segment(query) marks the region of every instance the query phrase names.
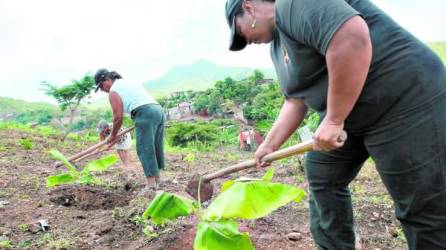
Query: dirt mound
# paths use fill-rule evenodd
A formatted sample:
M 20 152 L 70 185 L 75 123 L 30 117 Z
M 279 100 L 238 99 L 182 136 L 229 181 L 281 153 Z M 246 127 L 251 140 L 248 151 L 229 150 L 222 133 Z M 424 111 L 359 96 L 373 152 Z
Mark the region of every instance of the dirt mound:
M 122 207 L 128 205 L 130 200 L 132 199 L 132 195 L 130 193 L 123 191 L 114 191 L 103 189 L 98 187 L 82 186 L 62 186 L 56 188 L 49 193 L 50 197 L 49 200 L 55 204 L 64 206 L 68 207 L 72 206 L 78 208 L 82 210 L 98 210 L 96 209 L 109 210 L 113 209 L 116 207 Z

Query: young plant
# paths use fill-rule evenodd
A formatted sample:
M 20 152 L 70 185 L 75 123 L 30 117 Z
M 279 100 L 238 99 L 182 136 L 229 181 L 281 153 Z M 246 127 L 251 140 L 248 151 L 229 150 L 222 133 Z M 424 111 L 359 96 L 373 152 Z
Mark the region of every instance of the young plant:
M 23 139 L 20 140 L 20 144 L 23 149 L 28 150 L 32 149 L 33 145 L 31 140 L 27 138 Z
M 99 182 L 93 175 L 92 172 L 97 171 L 101 172 L 107 170 L 111 166 L 117 162 L 117 157 L 114 155 L 109 155 L 97 160 L 95 160 L 86 165 L 81 171 L 77 171 L 76 169 L 68 160 L 63 154 L 56 150 L 52 150 L 48 152 L 52 157 L 60 161 L 64 164 L 68 171 L 68 172 L 62 174 L 49 176 L 47 179 L 47 187 L 52 187 L 63 184 L 75 183 L 84 184 L 95 184 Z
M 222 191 L 209 206 L 207 209 L 201 208 L 201 204 L 180 196 L 164 192 L 159 193 L 153 200 L 143 215 L 143 218 L 151 219 L 153 224 L 164 224 L 166 221 L 189 215 L 195 212 L 198 216 L 199 220 L 194 245 L 194 250 L 224 250 L 228 249 L 249 250 L 255 249 L 249 237 L 248 233 L 239 231 L 237 220 L 240 219 L 251 220 L 263 217 L 271 213 L 280 207 L 285 205 L 291 201 L 300 202 L 305 197 L 305 193 L 302 189 L 289 185 L 271 182 L 274 170 L 270 169 L 262 179 L 252 179 L 244 178 L 225 182 L 222 187 Z

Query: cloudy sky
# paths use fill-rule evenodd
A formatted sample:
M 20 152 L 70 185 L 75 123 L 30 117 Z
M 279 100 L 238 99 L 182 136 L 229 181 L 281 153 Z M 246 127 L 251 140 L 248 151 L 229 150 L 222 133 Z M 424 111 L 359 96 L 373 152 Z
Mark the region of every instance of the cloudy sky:
M 272 67 L 267 46 L 252 46 L 244 51 L 237 53 L 228 51 L 228 29 L 224 16 L 224 0 L 165 0 L 159 1 L 137 0 L 126 1 L 122 0 L 41 0 L 37 1 L 23 0 L 0 0 L 0 96 L 12 97 L 32 101 L 49 101 L 39 89 L 41 81 L 47 81 L 59 85 L 69 84 L 71 79 L 78 79 L 86 73 L 104 67 L 117 70 L 128 80 L 134 82 L 142 82 L 162 76 L 173 66 L 179 64 L 190 64 L 197 60 L 207 59 L 223 65 L 258 67 Z M 391 15 L 397 21 L 424 41 L 446 41 L 445 15 L 446 1 L 442 0 L 371 0 Z

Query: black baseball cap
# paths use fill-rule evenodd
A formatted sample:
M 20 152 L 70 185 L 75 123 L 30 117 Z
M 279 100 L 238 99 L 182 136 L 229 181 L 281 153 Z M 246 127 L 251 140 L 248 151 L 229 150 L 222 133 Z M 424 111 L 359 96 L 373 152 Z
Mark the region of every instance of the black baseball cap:
M 106 79 L 107 76 L 110 72 L 106 69 L 99 69 L 95 74 L 94 78 L 95 80 L 96 87 L 95 92 L 97 92 L 100 87 L 102 82 Z
M 227 0 L 225 8 L 225 12 L 227 21 L 229 26 L 230 26 L 230 43 L 229 50 L 234 51 L 239 51 L 245 48 L 247 44 L 247 43 L 246 39 L 242 36 L 239 35 L 236 30 L 235 20 L 236 16 L 235 15 L 238 9 L 240 9 L 242 4 L 244 0 Z

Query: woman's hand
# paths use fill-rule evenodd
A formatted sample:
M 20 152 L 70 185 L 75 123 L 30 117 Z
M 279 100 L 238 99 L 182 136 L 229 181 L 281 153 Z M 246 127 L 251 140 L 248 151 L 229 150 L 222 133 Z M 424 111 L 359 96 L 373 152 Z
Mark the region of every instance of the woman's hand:
M 329 151 L 343 146 L 346 139 L 346 135 L 343 130 L 344 126 L 344 123 L 337 124 L 328 120 L 324 118 L 324 119 L 316 131 L 313 137 L 314 143 L 313 149 L 320 151 Z
M 258 148 L 255 153 L 254 155 L 256 163 L 258 168 L 263 167 L 267 167 L 271 165 L 271 163 L 266 162 L 262 161 L 262 158 L 266 155 L 275 151 L 276 151 L 274 148 L 269 145 L 265 143 L 262 143 Z
M 118 139 L 118 137 L 116 136 L 112 137 L 111 135 L 107 140 L 107 150 L 109 150 L 113 145 L 117 143 Z

